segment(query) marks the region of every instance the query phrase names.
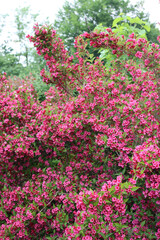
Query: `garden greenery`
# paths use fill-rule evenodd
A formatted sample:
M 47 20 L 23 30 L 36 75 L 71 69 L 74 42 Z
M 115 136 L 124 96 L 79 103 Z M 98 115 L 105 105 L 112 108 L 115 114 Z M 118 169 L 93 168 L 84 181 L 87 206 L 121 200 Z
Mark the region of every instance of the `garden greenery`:
M 0 222 L 0 239 L 8 240 L 13 239 L 69 239 L 96 240 L 104 239 L 113 240 L 160 239 L 160 126 L 160 47 L 135 33 L 127 35 L 120 34 L 109 27 L 103 31 L 96 30 L 90 33 L 86 32 L 75 39 L 76 56 L 70 56 L 54 30 L 49 26 L 39 27 L 37 23 L 34 27 L 34 36 L 27 36 L 33 42 L 38 54 L 44 57 L 49 71 L 42 70 L 41 75 L 45 83 L 54 85 L 46 93 L 46 99 L 42 102 L 38 101 L 37 95 L 33 86 L 25 80 L 20 87 L 14 87 L 4 74 L 0 78 Z M 113 54 L 109 64 L 105 66 L 100 58 L 94 58 L 87 50 L 88 44 L 101 51 L 108 50 L 106 54 Z

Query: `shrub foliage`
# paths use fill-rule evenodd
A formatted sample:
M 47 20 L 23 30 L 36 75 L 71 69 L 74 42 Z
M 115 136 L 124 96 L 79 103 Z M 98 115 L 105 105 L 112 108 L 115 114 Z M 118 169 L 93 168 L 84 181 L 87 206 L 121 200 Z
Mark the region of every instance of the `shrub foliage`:
M 43 56 L 50 71 L 41 70 L 41 75 L 47 84 L 54 84 L 46 93 L 46 98 L 43 102 L 39 102 L 35 91 L 32 85 L 24 81 L 23 85 L 15 88 L 5 75 L 0 77 L 0 217 L 0 239 L 78 239 L 86 240 L 97 239 L 119 240 L 128 239 L 160 239 L 160 131 L 160 50 L 159 45 L 151 44 L 144 38 L 139 38 L 134 32 L 128 36 L 120 35 L 108 28 L 103 31 L 97 31 L 80 35 L 74 40 L 77 51 L 74 56 L 70 56 L 54 30 L 49 26 L 34 26 L 35 34 L 28 37 L 37 49 L 37 53 Z M 106 54 L 112 55 L 110 65 L 104 65 L 100 58 L 94 58 L 87 50 L 88 44 Z

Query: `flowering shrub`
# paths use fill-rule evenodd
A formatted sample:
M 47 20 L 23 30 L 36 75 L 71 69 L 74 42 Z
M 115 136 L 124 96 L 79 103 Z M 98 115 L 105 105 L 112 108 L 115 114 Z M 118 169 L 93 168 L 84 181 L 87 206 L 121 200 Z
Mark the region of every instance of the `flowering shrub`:
M 109 28 L 102 32 L 85 33 L 75 39 L 76 55 L 72 56 L 66 51 L 62 42 L 51 27 L 35 25 L 35 36 L 27 36 L 37 49 L 37 53 L 43 56 L 48 67 L 48 73 L 44 69 L 40 72 L 44 82 L 54 84 L 46 94 L 46 100 L 41 103 L 37 100 L 35 91 L 32 85 L 24 85 L 14 90 L 5 75 L 0 77 L 0 167 L 0 194 L 1 198 L 0 209 L 0 239 L 80 239 L 84 240 L 99 239 L 119 240 L 128 239 L 160 239 L 160 174 L 159 170 L 160 166 L 160 130 L 159 126 L 160 120 L 160 89 L 160 52 L 159 45 L 151 44 L 144 38 L 139 38 L 134 33 L 127 37 L 116 34 Z M 115 57 L 111 63 L 110 68 L 106 68 L 100 58 L 94 59 L 87 50 L 88 41 L 91 46 L 100 49 L 109 49 Z

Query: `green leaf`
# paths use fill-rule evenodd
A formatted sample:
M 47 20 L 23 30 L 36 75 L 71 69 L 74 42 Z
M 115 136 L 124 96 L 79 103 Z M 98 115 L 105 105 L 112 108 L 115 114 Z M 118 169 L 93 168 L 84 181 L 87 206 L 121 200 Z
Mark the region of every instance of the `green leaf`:
M 105 134 L 103 137 L 103 139 L 106 143 L 108 139 L 108 138 Z
M 125 166 L 122 172 L 122 174 L 123 176 L 126 171 L 126 168 Z
M 89 148 L 92 152 L 92 148 L 91 145 L 89 145 Z
M 122 200 L 124 201 L 125 204 L 129 199 L 127 198 Z
M 105 200 L 105 202 L 111 204 L 111 201 L 107 200 Z
M 106 237 L 103 239 L 108 239 L 108 236 L 109 238 L 112 234 L 113 236 L 113 233 L 110 233 L 104 236 Z M 101 233 L 100 232 L 100 234 L 101 234 Z
M 122 21 L 124 19 L 121 17 L 116 18 L 113 22 L 112 27 L 115 27 L 116 26 L 118 22 Z
M 139 35 L 143 35 L 147 33 L 146 32 L 144 29 L 139 31 Z
M 106 49 L 102 51 L 101 52 L 100 56 L 101 60 L 106 59 L 107 55 L 109 51 L 110 50 Z
M 151 29 L 149 24 L 147 24 L 142 27 L 145 28 L 149 33 Z
M 126 18 L 130 23 L 132 19 L 132 18 L 128 16 Z
M 145 221 L 144 220 L 141 224 L 142 228 L 145 224 Z
M 121 188 L 124 189 L 128 188 L 131 184 L 128 182 L 123 183 L 121 184 Z
M 105 239 L 106 239 L 106 235 L 104 233 L 100 232 L 98 233 Z M 112 234 L 112 233 L 111 232 L 111 234 Z
M 134 191 L 138 190 L 140 187 L 132 187 L 131 190 Z
M 146 23 L 138 17 L 135 18 L 131 19 L 130 20 L 131 25 L 132 24 L 136 23 L 137 24 L 141 24 Z
M 113 186 L 107 190 L 111 193 L 112 191 L 114 194 L 115 190 L 115 186 Z

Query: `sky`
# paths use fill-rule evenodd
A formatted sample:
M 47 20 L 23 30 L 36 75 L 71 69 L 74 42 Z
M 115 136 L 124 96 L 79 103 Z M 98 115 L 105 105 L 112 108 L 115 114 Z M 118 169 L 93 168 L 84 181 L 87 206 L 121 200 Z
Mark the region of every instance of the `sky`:
M 144 0 L 144 5 L 145 11 L 149 13 L 150 17 L 150 21 L 154 23 L 160 23 L 160 0 Z M 136 0 L 131 0 L 129 1 L 134 4 L 138 1 Z M 156 26 L 159 28 L 160 30 L 160 26 Z
M 32 10 L 37 13 L 39 10 L 41 17 L 41 18 L 45 18 L 48 16 L 51 21 L 54 21 L 56 14 L 61 7 L 62 9 L 62 7 L 65 2 L 65 0 L 46 0 L 42 1 L 38 0 L 0 0 L 0 14 L 4 14 L 7 13 L 11 15 L 12 15 L 16 7 L 22 7 L 30 5 Z M 146 10 L 150 13 L 150 17 L 151 21 L 156 22 L 160 21 L 160 1 L 158 0 L 144 0 L 144 6 Z M 130 2 L 135 3 L 138 1 L 136 0 L 130 0 Z M 68 0 L 69 2 L 73 2 L 75 0 Z
M 50 23 L 54 23 L 54 21 L 58 12 L 58 10 L 62 8 L 66 0 L 43 0 L 45 1 L 37 0 L 0 0 L 0 15 L 3 14 L 7 14 L 10 16 L 6 18 L 5 26 L 3 32 L 0 33 L 0 43 L 1 45 L 4 40 L 12 39 L 12 43 L 13 42 L 17 39 L 15 39 L 16 34 L 14 34 L 13 25 L 14 21 L 15 9 L 20 7 L 21 8 L 26 6 L 30 6 L 32 14 L 33 13 L 39 13 L 39 15 L 38 22 L 42 21 L 43 22 L 48 17 Z M 150 21 L 154 23 L 159 23 L 160 21 L 160 0 L 144 0 L 144 7 L 146 12 L 149 12 L 150 16 Z M 130 0 L 131 3 L 135 3 L 139 0 Z M 70 3 L 74 2 L 74 0 L 68 0 Z M 160 24 L 156 26 L 160 29 Z M 7 34 L 10 30 L 11 34 Z M 1 17 L 0 20 L 1 22 Z M 28 34 L 27 32 L 26 35 Z
M 0 44 L 1 46 L 4 42 L 5 41 L 9 41 L 10 43 L 10 48 L 11 46 L 14 50 L 14 54 L 21 47 L 16 43 L 14 42 L 17 40 L 14 26 L 15 10 L 17 8 L 21 8 L 25 7 L 30 6 L 31 12 L 31 13 L 35 14 L 39 13 L 39 17 L 37 18 L 37 22 L 45 22 L 48 16 L 50 24 L 51 23 L 53 23 L 55 19 L 58 12 L 58 10 L 62 8 L 66 0 L 43 0 L 45 1 L 37 0 L 0 0 L 0 15 L 4 14 L 2 15 L 8 14 L 8 15 L 5 19 L 5 27 L 4 25 L 3 30 L 0 34 Z M 27 32 L 26 35 L 31 33 Z M 0 18 L 0 21 L 2 21 L 2 18 Z M 68 1 L 73 2 L 73 0 Z
M 40 13 L 40 18 L 42 19 L 46 19 L 44 18 L 49 17 L 50 21 L 53 22 L 54 22 L 56 15 L 59 9 L 62 8 L 62 7 L 65 2 L 65 0 L 46 0 L 42 1 L 38 0 L 0 0 L 0 14 L 4 14 L 9 13 L 7 14 L 13 15 L 15 9 L 19 7 L 31 6 L 32 12 L 35 13 Z M 73 0 L 69 0 L 69 2 L 73 2 Z

